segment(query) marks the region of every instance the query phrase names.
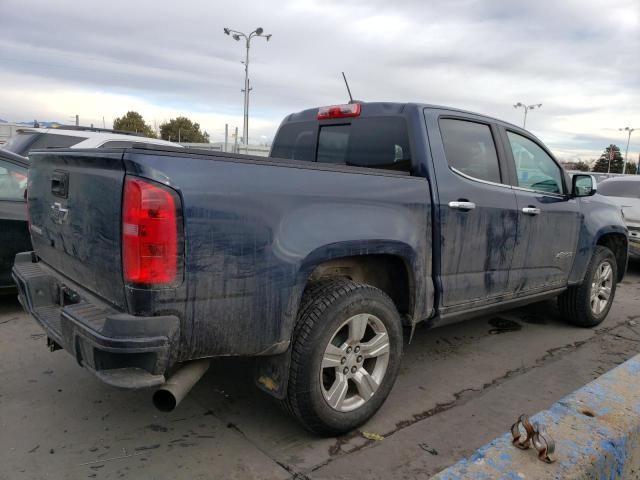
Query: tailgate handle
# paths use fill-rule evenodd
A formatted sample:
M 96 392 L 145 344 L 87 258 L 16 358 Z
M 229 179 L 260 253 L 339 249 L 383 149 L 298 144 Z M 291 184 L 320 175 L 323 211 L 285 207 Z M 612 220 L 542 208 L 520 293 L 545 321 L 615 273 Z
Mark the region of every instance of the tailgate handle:
M 52 173 L 51 182 L 51 191 L 53 195 L 63 198 L 68 198 L 68 193 L 69 173 L 61 170 L 57 170 Z

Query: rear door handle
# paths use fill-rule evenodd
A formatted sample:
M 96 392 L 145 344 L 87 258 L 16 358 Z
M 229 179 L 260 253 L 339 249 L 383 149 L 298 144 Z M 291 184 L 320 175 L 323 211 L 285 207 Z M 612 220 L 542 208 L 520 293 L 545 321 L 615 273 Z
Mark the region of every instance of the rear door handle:
M 541 212 L 542 211 L 538 208 L 534 207 L 525 207 L 521 209 L 524 214 L 535 216 L 535 215 L 539 215 Z
M 460 210 L 465 211 L 467 211 L 475 209 L 476 207 L 475 203 L 467 201 L 452 201 L 447 205 L 451 208 Z

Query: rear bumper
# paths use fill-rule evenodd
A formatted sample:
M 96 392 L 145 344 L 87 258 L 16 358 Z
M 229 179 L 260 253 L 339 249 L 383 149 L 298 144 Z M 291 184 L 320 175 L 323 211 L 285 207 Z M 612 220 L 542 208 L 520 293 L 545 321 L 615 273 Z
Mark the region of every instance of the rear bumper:
M 81 366 L 85 367 L 105 383 L 122 388 L 142 388 L 160 385 L 165 381 L 165 373 L 175 361 L 177 343 L 179 336 L 179 319 L 174 316 L 139 317 L 123 313 L 98 299 L 88 292 L 37 260 L 31 251 L 17 254 L 12 274 L 18 289 L 18 298 L 22 306 L 45 330 L 51 350 L 62 347 L 75 358 Z

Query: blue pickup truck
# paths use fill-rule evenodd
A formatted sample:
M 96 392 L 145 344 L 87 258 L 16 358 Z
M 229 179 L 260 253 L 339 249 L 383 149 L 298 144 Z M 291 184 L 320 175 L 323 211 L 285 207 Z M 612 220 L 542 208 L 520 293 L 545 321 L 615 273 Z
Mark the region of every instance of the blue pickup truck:
M 554 297 L 567 321 L 586 328 L 599 324 L 609 312 L 617 285 L 626 271 L 628 234 L 619 208 L 598 195 L 591 175 L 567 176 L 544 144 L 527 131 L 497 119 L 454 109 L 418 104 L 361 102 L 311 109 L 289 115 L 280 126 L 269 158 L 139 144 L 129 148 L 33 152 L 27 190 L 33 251 L 17 254 L 13 271 L 21 304 L 45 329 L 51 350 L 63 348 L 103 382 L 122 388 L 155 387 L 153 401 L 160 410 L 172 411 L 207 369 L 210 358 L 224 356 L 255 357 L 255 384 L 276 398 L 309 430 L 326 436 L 355 429 L 375 413 L 390 392 L 399 369 L 404 343 L 419 322 L 437 326 Z

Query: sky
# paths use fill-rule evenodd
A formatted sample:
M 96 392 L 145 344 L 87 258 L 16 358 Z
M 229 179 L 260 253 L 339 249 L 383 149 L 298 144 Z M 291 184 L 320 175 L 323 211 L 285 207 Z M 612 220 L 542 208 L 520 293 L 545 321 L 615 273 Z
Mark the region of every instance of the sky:
M 111 127 L 113 119 L 135 109 L 153 126 L 180 115 L 191 117 L 217 141 L 223 139 L 225 123 L 242 130 L 244 45 L 223 34 L 224 26 L 248 33 L 258 27 L 273 35 L 268 43 L 262 37 L 252 40 L 250 63 L 251 92 L 249 138 L 251 143 L 271 142 L 282 118 L 293 111 L 348 101 L 341 73 L 346 72 L 354 98 L 365 101 L 409 101 L 449 106 L 479 112 L 521 125 L 524 111 L 513 107 L 516 102 L 543 105 L 529 113 L 526 127 L 544 141 L 561 161 L 594 160 L 611 142 L 625 149 L 627 136 L 619 127 L 639 128 L 631 137 L 629 160 L 637 161 L 640 154 L 640 0 L 385 0 L 293 0 L 289 1 L 149 0 L 46 0 L 0 0 L 0 118 L 8 121 L 42 120 L 72 123 L 77 113 L 82 124 Z

